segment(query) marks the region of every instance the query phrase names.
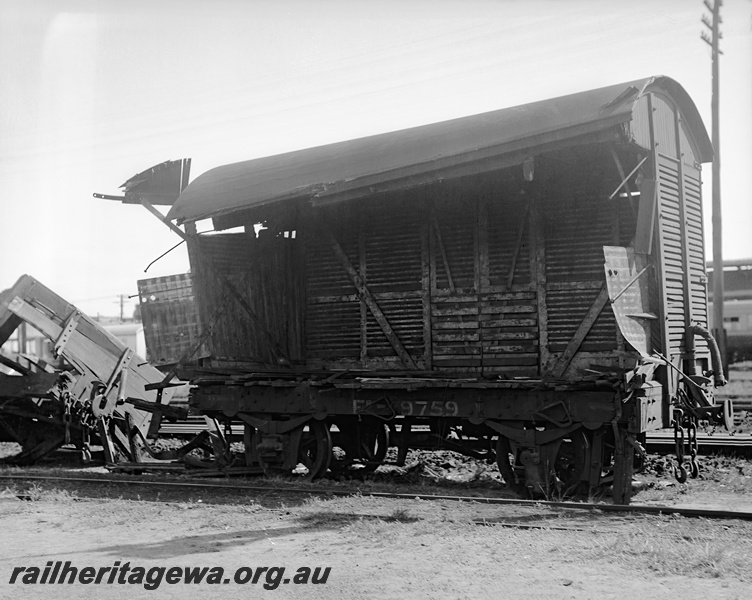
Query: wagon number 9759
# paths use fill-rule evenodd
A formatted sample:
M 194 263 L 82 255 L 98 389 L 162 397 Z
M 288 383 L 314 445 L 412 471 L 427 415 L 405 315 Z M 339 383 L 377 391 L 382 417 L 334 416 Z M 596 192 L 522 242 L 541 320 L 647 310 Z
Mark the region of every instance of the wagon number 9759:
M 417 416 L 450 417 L 458 415 L 458 404 L 454 401 L 444 401 L 436 400 L 430 401 L 408 400 L 403 400 L 399 402 L 399 411 L 402 416 Z

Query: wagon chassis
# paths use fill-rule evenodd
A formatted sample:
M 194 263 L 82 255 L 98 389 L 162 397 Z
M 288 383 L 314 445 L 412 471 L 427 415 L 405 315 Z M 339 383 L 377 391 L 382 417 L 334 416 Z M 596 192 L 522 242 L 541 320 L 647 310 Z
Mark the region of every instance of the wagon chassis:
M 604 378 L 574 385 L 570 382 L 547 383 L 540 380 L 486 381 L 470 377 L 389 377 L 371 373 L 330 372 L 310 378 L 301 373 L 206 375 L 183 373 L 192 380 L 191 404 L 206 416 L 217 421 L 229 450 L 231 423 L 244 424 L 244 452 L 234 462 L 268 471 L 290 471 L 305 463 L 310 477 L 322 476 L 326 471 L 356 473 L 371 470 L 383 463 L 386 444 L 397 446 L 397 464 L 403 464 L 408 450 L 420 448 L 450 450 L 498 464 L 508 485 L 522 495 L 536 497 L 591 492 L 604 484 L 616 483 L 616 497 L 628 502 L 634 450 L 639 444 L 640 423 L 659 417 L 660 403 L 655 401 L 659 389 L 648 386 L 626 397 L 622 384 Z

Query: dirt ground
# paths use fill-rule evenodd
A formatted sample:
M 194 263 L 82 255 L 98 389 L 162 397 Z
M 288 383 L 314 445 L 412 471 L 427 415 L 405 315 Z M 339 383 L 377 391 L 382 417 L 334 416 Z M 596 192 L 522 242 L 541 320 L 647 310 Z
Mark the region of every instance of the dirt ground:
M 208 593 L 217 598 L 277 597 L 292 598 L 434 598 L 438 599 L 491 598 L 649 598 L 653 599 L 748 598 L 752 577 L 752 522 L 737 520 L 720 521 L 664 516 L 621 516 L 594 511 L 565 511 L 540 505 L 531 507 L 489 505 L 473 501 L 461 502 L 374 498 L 366 494 L 387 484 L 362 484 L 363 493 L 341 498 L 275 495 L 272 481 L 267 494 L 218 494 L 210 490 L 180 491 L 62 484 L 4 480 L 0 484 L 0 517 L 4 542 L 0 547 L 0 598 L 201 598 Z M 718 464 L 703 470 L 702 478 L 683 485 L 649 474 L 642 477 L 635 502 L 657 504 L 722 505 L 739 510 L 752 510 L 752 464 L 743 459 L 718 459 Z M 39 584 L 47 562 L 68 561 L 78 569 L 130 566 L 121 583 L 107 584 L 108 571 L 102 577 L 103 583 Z M 154 590 L 160 567 L 222 567 L 222 583 L 168 583 L 164 577 Z M 325 583 L 294 583 L 302 567 L 320 568 L 319 579 L 330 568 Z M 286 569 L 260 572 L 257 583 L 234 583 L 234 575 L 241 568 L 241 581 L 261 567 Z M 485 495 L 505 495 L 491 483 L 472 491 Z M 17 567 L 38 567 L 38 574 L 21 572 L 12 583 L 8 583 Z M 423 491 L 450 494 L 456 491 L 418 484 Z M 140 583 L 136 566 L 145 569 Z M 96 468 L 78 472 L 94 476 Z
M 72 466 L 66 457 L 26 471 L 0 466 L 0 523 L 4 535 L 0 547 L 0 599 L 69 599 L 211 598 L 456 599 L 611 599 L 744 599 L 752 597 L 752 521 L 623 515 L 592 510 L 565 510 L 543 506 L 486 505 L 478 501 L 435 501 L 376 498 L 368 494 L 381 491 L 509 497 L 496 469 L 450 453 L 433 453 L 430 458 L 409 456 L 407 470 L 380 469 L 371 480 L 360 482 L 321 481 L 316 487 L 354 491 L 345 497 L 295 495 L 282 492 L 274 480 L 241 482 L 266 487 L 260 492 L 111 485 L 100 482 L 67 484 L 8 478 L 34 474 L 112 477 L 100 467 Z M 752 511 L 752 461 L 743 458 L 703 457 L 700 478 L 680 485 L 671 478 L 671 458 L 652 456 L 636 479 L 634 503 Z M 44 583 L 58 562 L 101 571 L 101 583 Z M 169 583 L 167 569 L 207 569 L 203 583 Z M 752 397 L 752 369 L 725 391 L 736 399 Z M 749 435 L 752 413 L 745 414 L 738 435 Z M 609 497 L 592 499 L 609 503 Z

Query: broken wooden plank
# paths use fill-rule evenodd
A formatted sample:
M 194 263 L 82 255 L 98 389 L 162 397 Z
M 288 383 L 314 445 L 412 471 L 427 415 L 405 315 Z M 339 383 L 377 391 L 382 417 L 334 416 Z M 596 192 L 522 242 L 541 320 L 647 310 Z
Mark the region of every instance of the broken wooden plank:
M 506 286 L 507 289 L 511 289 L 522 245 L 523 236 L 527 220 L 529 209 L 529 204 L 522 216 L 517 234 L 516 241 L 512 257 L 510 269 L 507 279 Z
M 455 287 L 450 268 L 444 244 L 442 238 L 437 216 L 434 207 L 431 207 L 430 213 L 431 225 L 444 268 L 448 284 L 448 287 L 451 292 L 455 292 Z

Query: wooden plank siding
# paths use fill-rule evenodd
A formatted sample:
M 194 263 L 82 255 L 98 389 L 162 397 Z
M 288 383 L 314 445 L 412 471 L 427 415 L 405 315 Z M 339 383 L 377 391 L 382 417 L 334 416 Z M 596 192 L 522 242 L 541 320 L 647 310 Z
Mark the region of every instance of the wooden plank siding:
M 543 257 L 545 288 L 542 298 L 545 311 L 554 311 L 546 326 L 552 330 L 545 352 L 564 352 L 604 284 L 602 246 L 634 236 L 634 219 L 627 203 L 604 203 L 601 195 L 564 201 L 557 195 L 540 201 L 543 256 L 534 253 L 532 201 L 500 179 L 486 178 L 479 181 L 457 181 L 421 189 L 419 193 L 385 196 L 362 203 L 354 214 L 351 204 L 330 206 L 320 210 L 319 219 L 334 224 L 334 234 L 386 320 L 419 368 L 490 375 L 535 377 L 541 375 L 541 312 L 539 289 L 533 275 L 540 270 L 536 262 Z M 307 247 L 308 291 L 306 326 L 308 359 L 323 367 L 404 368 L 376 316 L 365 305 L 320 236 L 312 236 Z M 613 316 L 607 306 L 588 329 L 578 350 L 615 351 L 618 340 Z M 614 218 L 614 210 L 625 218 Z
M 386 370 L 430 370 L 506 377 L 537 377 L 545 374 L 568 347 L 569 359 L 579 352 L 614 353 L 620 342 L 610 305 L 593 313 L 592 307 L 604 284 L 602 246 L 616 242 L 627 245 L 634 235 L 635 219 L 628 202 L 603 200 L 603 189 L 577 188 L 575 179 L 563 187 L 539 184 L 537 194 L 520 194 L 520 184 L 508 171 L 489 176 L 462 179 L 360 201 L 307 209 L 293 238 L 269 232 L 257 239 L 248 232 L 201 236 L 190 242 L 202 324 L 217 319 L 210 344 L 213 355 L 268 363 L 276 359 L 275 348 L 294 363 L 313 368 L 364 368 Z M 224 280 L 247 298 L 249 307 L 242 306 Z
M 482 372 L 482 333 L 480 327 L 480 299 L 478 286 L 480 281 L 478 246 L 479 211 L 477 198 L 470 189 L 463 189 L 455 185 L 449 185 L 437 190 L 436 197 L 432 199 L 433 222 L 432 235 L 430 242 L 431 288 L 430 292 L 432 320 L 431 328 L 434 368 L 439 371 L 455 371 Z
M 684 286 L 686 281 L 683 257 L 683 243 L 681 209 L 680 181 L 677 160 L 659 153 L 657 161 L 657 178 L 659 185 L 660 226 L 663 244 L 662 264 L 665 293 L 666 318 L 669 353 L 678 354 L 684 351 L 684 339 L 686 327 Z
M 299 361 L 303 354 L 303 287 L 300 245 L 291 230 L 284 235 L 263 234 L 258 237 L 243 233 L 231 233 L 211 236 L 197 235 L 191 236 L 188 241 L 195 292 L 198 302 L 201 325 L 212 329 L 208 344 L 214 357 L 231 360 L 249 360 L 266 364 L 275 364 L 281 361 Z
M 665 325 L 663 353 L 676 361 L 685 355 L 687 327 L 694 322 L 707 323 L 707 297 L 704 255 L 703 223 L 699 161 L 685 131 L 685 126 L 677 109 L 668 98 L 655 94 L 650 98 L 653 109 L 654 137 L 654 161 L 659 217 L 657 230 L 659 241 L 656 262 L 660 263 L 662 284 L 661 310 Z M 709 353 L 706 341 L 696 336 L 694 340 L 697 357 L 707 360 Z
M 627 192 L 608 198 L 622 178 L 612 158 L 620 151 L 625 165 L 637 165 L 641 156 L 629 150 L 595 146 L 579 150 L 573 157 L 590 168 L 561 168 L 556 158 L 541 163 L 537 180 L 525 183 L 514 169 L 438 183 L 361 200 L 300 209 L 298 225 L 285 224 L 289 231 L 268 229 L 257 238 L 249 232 L 202 236 L 189 240 L 202 322 L 207 323 L 220 312 L 210 345 L 213 355 L 269 363 L 285 359 L 308 368 L 334 368 L 437 371 L 506 377 L 572 377 L 589 364 L 621 365 L 627 349 L 609 302 L 603 300 L 603 246 L 631 246 L 636 236 L 638 204 Z M 654 328 L 654 347 L 683 351 L 685 329 L 690 317 L 702 322 L 706 319 L 699 172 L 694 164 L 656 152 L 654 171 L 658 215 L 653 260 L 661 260 L 650 285 L 652 302 L 661 307 L 668 328 Z M 686 143 L 677 136 L 676 148 Z
M 365 296 L 359 293 L 325 236 L 316 234 L 314 228 L 306 237 L 307 300 L 306 329 L 306 347 L 308 360 L 326 366 L 390 368 L 425 367 L 423 288 L 424 284 L 422 212 L 404 198 L 396 197 L 385 204 L 361 206 L 363 210 L 354 211 L 349 203 L 320 209 L 316 220 L 329 230 L 367 291 Z M 404 348 L 410 358 L 404 361 L 395 350 L 395 346 Z M 375 302 L 376 310 L 368 306 Z
M 612 215 L 617 203 L 607 202 L 602 198 L 585 190 L 581 192 L 551 195 L 545 199 L 544 206 L 546 253 L 546 297 L 548 313 L 549 348 L 552 353 L 563 353 L 599 294 L 604 281 L 603 262 L 603 246 L 610 244 L 613 237 Z M 600 312 L 582 341 L 579 350 L 592 352 L 609 351 L 615 349 L 616 339 L 616 325 L 612 310 L 607 306 Z
M 141 313 L 149 356 L 147 358 L 153 365 L 168 365 L 175 364 L 188 352 L 194 349 L 200 338 L 200 328 L 197 303 L 195 301 L 191 274 L 176 275 L 139 280 L 137 283 L 139 292 Z M 199 348 L 192 358 L 199 358 L 209 355 L 205 348 Z
M 483 341 L 483 372 L 489 374 L 499 373 L 509 376 L 537 376 L 539 364 L 539 339 L 537 305 L 537 297 L 533 286 L 530 245 L 530 199 L 504 190 L 490 193 L 487 198 L 486 220 L 488 252 L 488 265 L 481 292 L 481 313 L 480 318 Z
M 682 159 L 681 165 L 683 186 L 683 196 L 685 248 L 687 264 L 689 304 L 689 318 L 691 322 L 704 324 L 708 323 L 707 275 L 705 266 L 704 243 L 703 214 L 701 191 L 701 173 L 688 140 L 682 128 L 679 126 L 681 155 Z M 709 356 L 708 344 L 703 338 L 695 337 L 695 348 L 698 356 Z

